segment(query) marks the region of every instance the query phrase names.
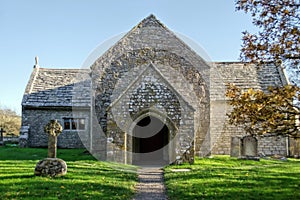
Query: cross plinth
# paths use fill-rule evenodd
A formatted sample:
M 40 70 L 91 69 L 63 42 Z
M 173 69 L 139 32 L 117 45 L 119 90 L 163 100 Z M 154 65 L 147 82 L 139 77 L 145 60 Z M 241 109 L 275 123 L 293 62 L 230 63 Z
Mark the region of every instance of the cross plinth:
M 64 176 L 67 172 L 67 166 L 66 162 L 61 159 L 57 158 L 56 159 L 57 145 L 57 139 L 58 135 L 62 132 L 62 127 L 58 121 L 56 120 L 50 120 L 50 121 L 44 128 L 45 133 L 47 133 L 49 137 L 48 142 L 48 158 L 43 159 L 38 162 L 35 168 L 34 173 L 36 176 L 51 176 L 49 177 Z

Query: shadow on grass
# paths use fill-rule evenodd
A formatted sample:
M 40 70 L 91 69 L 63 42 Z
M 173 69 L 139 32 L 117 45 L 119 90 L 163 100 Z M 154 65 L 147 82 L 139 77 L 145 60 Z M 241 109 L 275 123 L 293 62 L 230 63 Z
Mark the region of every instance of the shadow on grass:
M 30 179 L 26 178 L 18 181 L 14 185 L 8 184 L 4 184 L 0 187 L 2 191 L 0 195 L 1 199 L 66 199 L 129 199 L 133 194 L 133 190 L 129 188 L 123 186 L 117 182 L 111 182 L 103 180 L 95 181 L 68 181 L 65 179 L 55 179 L 41 178 L 31 177 Z
M 1 176 L 1 180 L 5 181 L 5 179 L 21 179 L 34 178 L 35 176 L 32 172 L 31 176 L 30 174 L 23 175 L 25 174 L 17 174 L 13 175 L 9 174 L 10 175 L 3 175 Z
M 48 153 L 48 149 L 46 148 L 29 148 L 9 147 L 4 146 L 0 147 L 0 160 L 40 160 L 47 157 Z M 57 152 L 57 157 L 62 159 L 66 161 L 70 161 L 91 160 L 97 160 L 85 149 L 58 149 Z
M 183 165 L 182 168 L 187 167 L 193 170 L 189 172 L 177 172 L 175 173 L 170 170 L 173 168 L 178 168 L 178 166 L 167 167 L 165 170 L 165 179 L 170 199 L 243 199 L 300 199 L 300 193 L 298 192 L 300 175 L 300 162 L 296 161 L 283 162 L 279 161 L 264 161 L 260 162 L 232 160 L 227 158 L 209 159 L 198 160 L 195 165 Z
M 23 174 L 16 168 L 10 169 L 10 173 L 2 174 L 0 169 L 0 177 L 1 181 L 0 188 L 0 199 L 130 199 L 134 193 L 134 185 L 136 184 L 137 178 L 136 173 L 126 173 L 112 169 L 104 163 L 96 161 L 92 168 L 82 168 L 80 164 L 85 165 L 84 161 L 77 161 L 75 162 L 70 162 L 69 169 L 66 176 L 53 178 L 47 177 L 38 177 L 33 175 L 33 169 L 31 168 L 31 164 L 28 164 L 28 168 L 24 170 Z
M 87 199 L 131 199 L 134 193 L 134 187 L 137 181 L 137 175 L 135 172 L 136 167 L 119 165 L 119 168 L 124 170 L 118 170 L 114 168 L 116 164 L 97 161 L 83 149 L 58 149 L 58 157 L 67 161 L 68 169 L 66 176 L 53 178 L 47 177 L 40 177 L 34 176 L 34 169 L 37 161 L 47 156 L 47 149 L 40 149 L 9 147 L 0 147 L 0 199 Z

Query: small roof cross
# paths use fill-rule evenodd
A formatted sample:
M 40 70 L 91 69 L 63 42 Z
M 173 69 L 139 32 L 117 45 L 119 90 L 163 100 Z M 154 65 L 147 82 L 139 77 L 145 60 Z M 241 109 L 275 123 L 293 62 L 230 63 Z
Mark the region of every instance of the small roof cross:
M 38 68 L 39 66 L 39 57 L 37 55 L 35 58 L 35 63 L 34 68 Z

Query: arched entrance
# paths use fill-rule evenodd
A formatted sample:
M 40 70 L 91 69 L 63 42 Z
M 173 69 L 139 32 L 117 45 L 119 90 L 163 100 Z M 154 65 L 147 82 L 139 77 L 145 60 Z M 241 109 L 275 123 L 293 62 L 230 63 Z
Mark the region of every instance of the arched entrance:
M 133 159 L 133 164 L 138 165 L 161 165 L 168 164 L 169 160 L 169 152 L 168 148 L 164 148 L 169 142 L 170 134 L 169 129 L 166 124 L 159 119 L 153 116 L 146 116 L 138 121 L 133 129 L 133 133 L 132 148 L 134 154 Z

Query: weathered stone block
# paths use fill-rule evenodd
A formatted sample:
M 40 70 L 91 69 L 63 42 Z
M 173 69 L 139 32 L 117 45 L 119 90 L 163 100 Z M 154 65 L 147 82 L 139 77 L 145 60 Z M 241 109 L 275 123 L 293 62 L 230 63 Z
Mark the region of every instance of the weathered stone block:
M 241 141 L 240 137 L 232 137 L 231 140 L 231 147 L 230 156 L 233 157 L 239 157 L 241 154 Z
M 66 175 L 67 171 L 67 165 L 65 161 L 61 159 L 57 158 L 46 158 L 42 160 L 41 160 L 37 163 L 35 168 L 34 173 L 37 176 L 46 176 L 55 177 L 62 176 Z

